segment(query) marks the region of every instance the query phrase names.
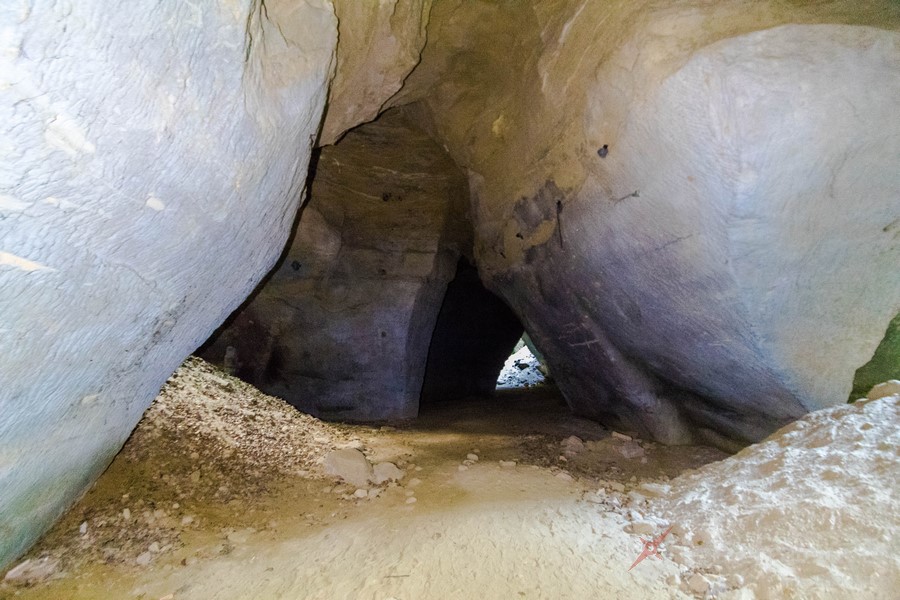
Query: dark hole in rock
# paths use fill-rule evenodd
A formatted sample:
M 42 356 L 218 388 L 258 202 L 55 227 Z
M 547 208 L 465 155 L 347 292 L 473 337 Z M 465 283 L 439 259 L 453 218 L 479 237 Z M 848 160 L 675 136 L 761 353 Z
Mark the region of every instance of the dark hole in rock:
M 471 396 L 489 396 L 494 392 L 500 370 L 524 332 L 523 325 L 509 307 L 499 298 L 484 287 L 474 266 L 464 258 L 459 261 L 455 278 L 449 284 L 437 320 L 431 340 L 420 403 L 424 405 L 455 400 Z

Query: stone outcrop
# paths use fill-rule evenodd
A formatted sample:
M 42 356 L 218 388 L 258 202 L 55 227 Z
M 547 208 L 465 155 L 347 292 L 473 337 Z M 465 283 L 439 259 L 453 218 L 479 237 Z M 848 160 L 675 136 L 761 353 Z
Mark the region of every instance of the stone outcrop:
M 431 0 L 393 0 L 383 1 L 333 0 L 337 17 L 340 43 L 337 50 L 337 71 L 329 92 L 327 108 L 320 139 L 322 144 L 333 144 L 349 129 L 362 122 L 375 119 L 388 101 L 402 86 L 405 79 L 420 60 L 421 51 L 424 46 Z
M 670 3 L 469 3 L 448 0 L 434 3 L 422 61 L 393 102 L 422 101 L 426 123 L 470 175 L 478 267 L 487 284 L 509 301 L 541 348 L 571 406 L 579 412 L 672 443 L 701 439 L 725 446 L 756 440 L 806 411 L 846 401 L 855 370 L 869 359 L 900 304 L 896 218 L 900 214 L 899 123 L 895 116 L 900 86 L 900 10 L 892 3 L 824 2 L 812 7 L 782 3 L 674 1 Z
M 441 148 L 420 131 L 410 126 L 402 113 L 395 111 L 348 133 L 337 145 L 323 148 L 317 163 L 309 201 L 303 209 L 295 237 L 279 266 L 266 283 L 203 354 L 212 360 L 222 360 L 228 347 L 235 349 L 240 377 L 312 414 L 332 419 L 361 420 L 408 418 L 417 414 L 429 344 L 448 281 L 453 278 L 459 253 L 471 249 L 471 232 L 464 218 L 468 195 L 465 178 Z
M 170 373 L 246 296 L 275 262 L 295 218 L 313 138 L 321 120 L 336 41 L 336 19 L 327 1 L 288 2 L 188 3 L 134 4 L 120 11 L 106 2 L 5 3 L 0 10 L 0 364 L 0 568 L 22 552 L 109 463 Z

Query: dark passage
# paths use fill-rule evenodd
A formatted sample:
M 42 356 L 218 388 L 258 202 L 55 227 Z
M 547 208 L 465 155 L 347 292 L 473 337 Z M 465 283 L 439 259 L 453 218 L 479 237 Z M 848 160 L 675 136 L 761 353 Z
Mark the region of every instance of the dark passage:
M 500 371 L 523 332 L 523 326 L 511 309 L 499 298 L 484 287 L 479 278 L 476 268 L 464 258 L 459 261 L 455 278 L 449 284 L 437 320 L 430 344 L 420 404 L 425 404 L 457 400 L 470 396 L 489 396 L 493 394 Z

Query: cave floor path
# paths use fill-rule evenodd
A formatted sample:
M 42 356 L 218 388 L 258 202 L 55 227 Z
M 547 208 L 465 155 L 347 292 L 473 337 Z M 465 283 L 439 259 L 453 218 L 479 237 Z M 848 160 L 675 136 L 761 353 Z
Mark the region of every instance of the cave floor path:
M 378 600 L 554 598 L 682 598 L 678 566 L 667 558 L 647 560 L 628 570 L 643 548 L 640 537 L 626 532 L 629 491 L 648 481 L 661 481 L 725 455 L 704 447 L 668 448 L 641 440 L 642 457 L 626 458 L 619 449 L 628 442 L 593 422 L 571 415 L 552 388 L 499 391 L 494 399 L 470 400 L 427 408 L 416 421 L 385 426 L 320 424 L 334 430 L 335 445 L 361 448 L 372 462 L 391 461 L 406 472 L 400 483 L 379 486 L 363 499 L 356 487 L 304 471 L 249 483 L 242 480 L 244 470 L 228 469 L 228 456 L 203 460 L 202 473 L 216 473 L 215 492 L 198 499 L 183 492 L 176 498 L 165 497 L 172 480 L 202 471 L 194 464 L 200 457 L 185 436 L 168 438 L 164 464 L 155 464 L 160 452 L 123 452 L 97 484 L 28 555 L 34 560 L 51 556 L 62 565 L 50 579 L 28 586 L 0 585 L 0 597 L 47 599 L 135 598 L 145 600 L 205 599 L 356 598 Z M 130 539 L 126 542 L 106 531 L 121 521 L 122 504 L 129 505 Z M 129 443 L 148 443 L 136 435 Z M 166 429 L 159 420 L 150 427 Z

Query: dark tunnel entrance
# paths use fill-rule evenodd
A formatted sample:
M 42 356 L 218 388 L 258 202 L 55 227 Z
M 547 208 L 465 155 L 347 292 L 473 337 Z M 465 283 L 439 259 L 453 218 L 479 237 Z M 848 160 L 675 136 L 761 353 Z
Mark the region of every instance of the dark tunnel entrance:
M 484 287 L 474 266 L 464 258 L 460 258 L 455 277 L 449 284 L 434 328 L 428 353 L 420 404 L 424 406 L 466 398 L 491 396 L 495 390 L 499 373 L 525 330 L 517 317 L 503 301 Z
M 506 304 L 483 286 L 472 263 L 457 258 L 459 249 L 472 247 L 473 230 L 467 218 L 468 186 L 463 173 L 447 154 L 400 109 L 348 133 L 338 144 L 322 149 L 308 183 L 309 197 L 281 260 L 262 285 L 200 350 L 202 356 L 272 396 L 280 397 L 300 410 L 322 419 L 351 422 L 399 421 L 416 418 L 420 407 L 445 401 L 492 396 L 496 388 L 513 389 L 535 385 L 537 369 L 521 366 L 538 364 L 512 355 L 523 335 L 523 324 Z M 508 358 L 510 375 L 501 386 L 497 380 Z

